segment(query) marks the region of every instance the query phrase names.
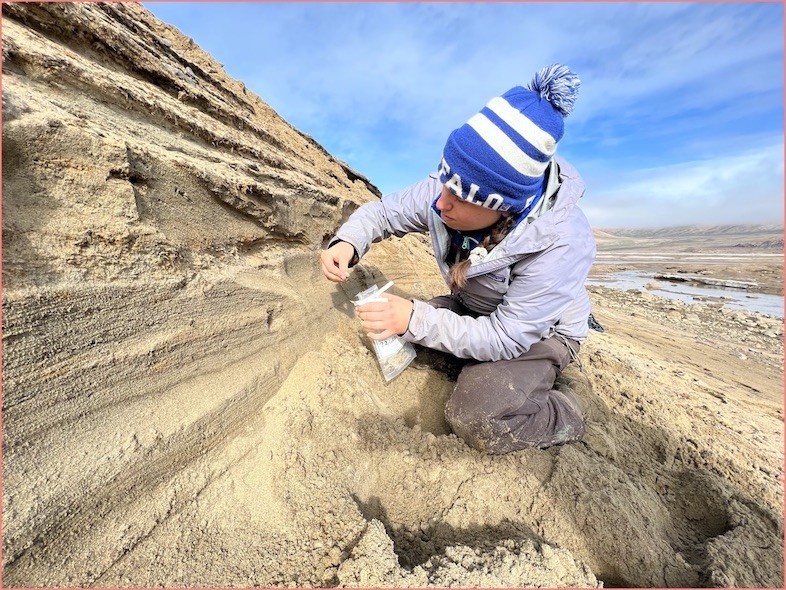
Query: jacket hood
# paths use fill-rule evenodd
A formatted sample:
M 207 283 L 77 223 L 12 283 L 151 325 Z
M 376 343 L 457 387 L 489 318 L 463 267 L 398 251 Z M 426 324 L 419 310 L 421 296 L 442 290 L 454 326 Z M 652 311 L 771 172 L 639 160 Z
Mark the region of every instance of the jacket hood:
M 527 224 L 523 223 L 517 225 L 505 239 L 489 254 L 492 260 L 497 258 L 527 254 L 540 251 L 550 246 L 557 240 L 561 233 L 559 225 L 568 217 L 585 191 L 585 183 L 574 167 L 561 157 L 555 155 L 555 160 L 559 168 L 559 178 L 561 183 L 556 195 L 556 200 L 553 206 L 532 222 Z M 569 232 L 570 228 L 564 228 L 561 232 Z M 498 254 L 493 256 L 497 250 Z
M 554 158 L 559 168 L 561 185 L 557 195 L 557 201 L 551 211 L 555 212 L 564 211 L 565 216 L 575 206 L 578 201 L 584 194 L 586 188 L 585 183 L 575 168 L 569 163 L 561 157 L 555 155 Z M 564 217 L 563 214 L 560 219 Z

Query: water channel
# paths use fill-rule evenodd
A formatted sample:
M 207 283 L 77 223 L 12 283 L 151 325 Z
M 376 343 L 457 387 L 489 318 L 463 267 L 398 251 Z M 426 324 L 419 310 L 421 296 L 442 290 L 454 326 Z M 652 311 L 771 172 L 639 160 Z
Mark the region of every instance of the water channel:
M 686 282 L 673 282 L 662 279 L 654 279 L 653 273 L 631 270 L 623 270 L 604 276 L 587 279 L 587 285 L 595 285 L 624 290 L 633 289 L 644 290 L 645 286 L 653 282 L 659 283 L 660 287 L 656 289 L 646 289 L 653 294 L 678 300 L 688 303 L 696 303 L 721 302 L 726 308 L 756 312 L 780 318 L 784 317 L 784 296 L 756 293 L 752 293 L 744 289 L 725 287 L 716 287 Z

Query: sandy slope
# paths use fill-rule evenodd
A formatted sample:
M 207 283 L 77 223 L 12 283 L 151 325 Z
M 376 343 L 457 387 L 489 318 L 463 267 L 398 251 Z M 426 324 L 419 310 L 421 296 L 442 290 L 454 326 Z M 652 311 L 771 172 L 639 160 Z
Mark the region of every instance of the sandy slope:
M 449 432 L 441 413 L 452 386 L 449 376 L 421 361 L 386 386 L 347 299 L 365 286 L 393 279 L 402 295 L 426 298 L 444 292 L 428 247 L 420 236 L 378 244 L 342 288 L 321 280 L 315 261 L 322 241 L 356 205 L 376 197 L 368 182 L 286 124 L 188 40 L 135 5 L 4 5 L 3 172 L 3 551 L 5 586 L 253 586 L 291 585 L 400 586 L 697 586 L 778 586 L 782 584 L 783 325 L 765 317 L 669 302 L 644 294 L 592 289 L 595 314 L 608 331 L 592 335 L 581 354 L 585 372 L 571 367 L 559 387 L 573 387 L 585 405 L 589 432 L 581 443 L 496 457 L 478 455 Z

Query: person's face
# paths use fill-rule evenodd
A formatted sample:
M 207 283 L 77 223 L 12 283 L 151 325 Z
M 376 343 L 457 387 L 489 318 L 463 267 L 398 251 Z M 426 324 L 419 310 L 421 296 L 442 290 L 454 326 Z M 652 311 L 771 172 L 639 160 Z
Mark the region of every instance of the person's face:
M 448 189 L 443 187 L 441 195 L 435 204 L 441 217 L 450 228 L 463 231 L 479 230 L 491 226 L 501 218 L 502 213 L 475 204 L 469 203 L 457 197 Z

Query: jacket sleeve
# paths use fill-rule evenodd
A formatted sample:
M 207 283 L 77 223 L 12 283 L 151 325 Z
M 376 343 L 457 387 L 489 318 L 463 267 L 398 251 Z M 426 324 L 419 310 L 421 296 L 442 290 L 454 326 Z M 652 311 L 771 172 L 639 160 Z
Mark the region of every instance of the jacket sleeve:
M 510 360 L 523 354 L 536 342 L 545 336 L 584 288 L 584 282 L 594 259 L 595 247 L 590 234 L 589 239 L 579 236 L 537 254 L 530 260 L 524 259 L 514 266 L 511 273 L 512 279 L 504 299 L 492 314 L 475 318 L 459 315 L 447 309 L 437 309 L 416 299 L 408 330 L 403 336 L 405 340 L 447 352 L 462 358 L 470 358 L 482 361 Z
M 430 177 L 404 190 L 384 196 L 381 200 L 365 204 L 355 211 L 340 228 L 333 239 L 329 243 L 329 247 L 340 241 L 348 242 L 354 247 L 359 257 L 363 256 L 373 244 L 392 235 L 399 237 L 412 232 L 424 232 L 428 230 L 428 219 L 430 206 L 443 187 L 437 179 Z

